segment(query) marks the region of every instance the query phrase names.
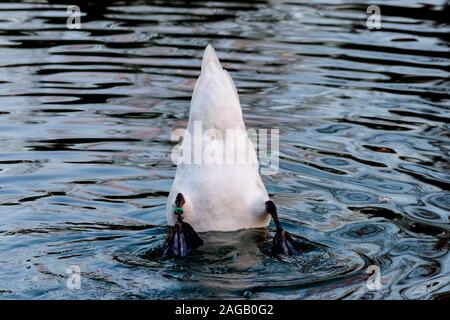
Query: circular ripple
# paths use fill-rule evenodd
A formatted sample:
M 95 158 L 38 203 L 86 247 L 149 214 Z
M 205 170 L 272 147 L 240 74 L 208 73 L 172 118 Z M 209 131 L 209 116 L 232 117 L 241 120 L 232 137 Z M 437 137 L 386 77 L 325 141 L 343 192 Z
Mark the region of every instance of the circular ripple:
M 343 235 L 348 238 L 362 238 L 373 237 L 383 232 L 384 228 L 381 227 L 376 225 L 365 225 L 363 226 L 359 226 L 344 233 Z
M 335 166 L 345 166 L 349 164 L 349 162 L 345 160 L 336 158 L 322 158 L 320 161 L 328 165 Z
M 450 211 L 450 193 L 438 193 L 436 194 L 432 194 L 427 196 L 424 200 L 426 202 L 433 206 L 446 210 Z
M 405 211 L 411 216 L 418 219 L 433 222 L 431 221 L 443 220 L 441 216 L 439 214 L 422 207 L 413 206 L 405 208 Z
M 413 184 L 409 183 L 392 179 L 388 179 L 372 175 L 366 175 L 351 181 L 355 183 L 359 184 L 372 189 L 384 192 L 397 193 L 409 193 L 414 191 L 418 188 Z
M 336 193 L 336 198 L 341 202 L 347 204 L 362 204 L 377 203 L 379 202 L 376 197 L 370 194 L 364 192 L 360 192 L 347 190 L 338 190 Z
M 311 204 L 313 208 L 312 209 L 313 212 L 319 214 L 326 214 L 330 212 L 335 212 L 340 210 L 340 208 L 339 207 L 332 204 L 322 203 L 316 204 L 318 203 L 315 203 Z
M 359 223 L 348 224 L 332 233 L 333 237 L 341 240 L 339 241 L 355 241 L 359 242 L 364 239 L 366 240 L 370 239 L 370 243 L 372 244 L 376 242 L 383 243 L 387 243 L 392 241 L 392 235 L 398 232 L 398 228 L 393 224 L 389 222 L 363 222 Z

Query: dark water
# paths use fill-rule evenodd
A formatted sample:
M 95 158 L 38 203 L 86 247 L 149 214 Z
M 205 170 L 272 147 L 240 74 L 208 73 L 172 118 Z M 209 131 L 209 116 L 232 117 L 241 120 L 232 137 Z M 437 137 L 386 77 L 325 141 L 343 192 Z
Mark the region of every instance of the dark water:
M 1 2 L 0 12 L 0 298 L 64 299 L 69 298 L 173 298 L 436 299 L 450 296 L 449 223 L 450 196 L 449 133 L 449 4 L 442 1 L 381 1 L 382 30 L 369 31 L 366 27 L 366 9 L 370 2 L 340 1 L 292 1 L 223 2 L 192 3 L 152 1 L 79 1 L 83 13 L 81 30 L 67 30 L 65 1 L 34 3 Z M 273 229 L 203 234 L 207 244 L 188 258 L 177 260 L 160 260 L 157 254 L 166 233 L 165 203 L 176 170 L 170 159 L 172 130 L 186 126 L 190 96 L 199 70 L 202 51 L 211 42 L 237 84 L 248 128 L 280 128 L 280 173 L 263 178 L 287 229 L 301 241 L 305 253 L 299 257 L 279 260 L 268 255 Z M 66 288 L 66 267 L 78 264 L 82 273 L 81 290 Z M 371 291 L 366 284 L 368 266 L 380 267 L 382 288 Z

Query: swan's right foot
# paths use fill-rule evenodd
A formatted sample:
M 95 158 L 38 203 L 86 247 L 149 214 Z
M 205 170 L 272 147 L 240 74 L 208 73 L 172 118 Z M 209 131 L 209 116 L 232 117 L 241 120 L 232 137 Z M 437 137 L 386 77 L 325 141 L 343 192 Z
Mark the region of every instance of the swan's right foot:
M 179 192 L 175 201 L 176 206 L 173 213 L 177 215 L 177 221 L 170 231 L 163 247 L 163 257 L 170 256 L 183 257 L 189 254 L 189 253 L 203 244 L 202 240 L 195 231 L 189 223 L 183 222 L 183 207 L 182 207 L 185 202 L 183 195 Z
M 301 252 L 295 242 L 289 234 L 283 229 L 279 220 L 276 207 L 272 200 L 270 200 L 265 203 L 266 208 L 266 212 L 270 214 L 274 220 L 276 227 L 276 231 L 275 235 L 273 239 L 272 254 L 277 255 L 286 255 L 288 256 L 297 255 Z

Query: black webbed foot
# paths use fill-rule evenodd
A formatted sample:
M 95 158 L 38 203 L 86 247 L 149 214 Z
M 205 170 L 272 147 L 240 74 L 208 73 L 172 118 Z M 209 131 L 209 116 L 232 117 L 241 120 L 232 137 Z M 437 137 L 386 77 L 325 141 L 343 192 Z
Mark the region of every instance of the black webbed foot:
M 164 257 L 169 256 L 183 257 L 189 254 L 189 253 L 203 244 L 202 240 L 195 231 L 189 223 L 183 222 L 183 216 L 182 218 L 183 210 L 182 206 L 185 202 L 183 195 L 179 193 L 176 198 L 175 202 L 176 206 L 173 213 L 177 215 L 177 221 L 170 231 L 167 238 L 165 243 L 162 249 Z
M 277 255 L 284 255 L 291 256 L 300 254 L 300 250 L 298 245 L 295 241 L 289 234 L 288 232 L 284 231 L 279 220 L 276 207 L 272 200 L 265 203 L 266 207 L 266 212 L 270 214 L 274 220 L 276 227 L 276 232 L 273 241 L 272 250 L 272 254 Z
M 192 226 L 185 222 L 181 221 L 177 221 L 170 231 L 162 250 L 163 250 L 163 257 L 170 256 L 183 257 L 189 254 L 189 253 L 204 243 L 201 239 L 192 227 Z

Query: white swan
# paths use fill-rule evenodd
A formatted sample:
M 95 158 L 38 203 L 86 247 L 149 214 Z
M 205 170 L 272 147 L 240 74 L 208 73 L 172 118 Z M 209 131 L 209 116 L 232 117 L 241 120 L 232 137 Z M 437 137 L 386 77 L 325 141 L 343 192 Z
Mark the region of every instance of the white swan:
M 216 162 L 204 158 L 196 163 L 182 163 L 178 164 L 175 178 L 168 198 L 167 211 L 168 224 L 175 225 L 164 246 L 165 251 L 183 256 L 202 242 L 195 232 L 218 231 L 233 231 L 242 229 L 268 227 L 270 220 L 270 216 L 274 216 L 278 231 L 282 231 L 276 213 L 275 207 L 271 201 L 259 174 L 259 166 L 255 149 L 247 134 L 237 91 L 233 81 L 227 71 L 223 69 L 212 46 L 208 45 L 204 53 L 200 75 L 195 86 L 191 102 L 188 125 L 180 151 L 182 155 L 191 154 L 183 160 L 193 160 L 193 146 L 201 140 L 202 144 L 199 150 L 202 155 L 214 155 Z M 236 158 L 231 162 L 223 161 L 227 155 L 233 155 L 234 150 Z M 238 143 L 230 137 L 229 132 L 237 134 Z M 183 234 L 182 219 L 188 231 Z M 274 207 L 268 210 L 266 202 L 270 202 Z M 201 130 L 196 130 L 201 126 Z
M 218 131 L 214 138 L 204 139 L 201 150 L 203 155 L 207 147 L 210 152 L 219 154 L 224 150 L 231 153 L 235 144 L 231 141 L 227 141 L 226 129 L 231 130 L 241 134 L 246 143 L 241 143 L 236 155 L 248 158 L 244 163 L 216 164 L 203 158 L 200 164 L 178 164 L 176 175 L 169 196 L 167 208 L 167 216 L 169 224 L 173 225 L 177 217 L 173 214 L 175 203 L 175 198 L 178 193 L 182 193 L 185 200 L 183 217 L 185 221 L 192 225 L 195 230 L 200 232 L 209 231 L 231 231 L 250 228 L 265 227 L 269 224 L 270 216 L 265 210 L 265 203 L 269 198 L 258 171 L 258 163 L 256 153 L 253 145 L 246 133 L 239 99 L 236 88 L 228 72 L 223 69 L 212 46 L 208 45 L 204 53 L 200 75 L 195 86 L 191 102 L 187 131 L 190 136 L 190 141 L 185 139 L 180 150 L 193 147 L 194 127 L 194 121 L 202 125 L 202 137 L 206 130 L 213 129 Z

